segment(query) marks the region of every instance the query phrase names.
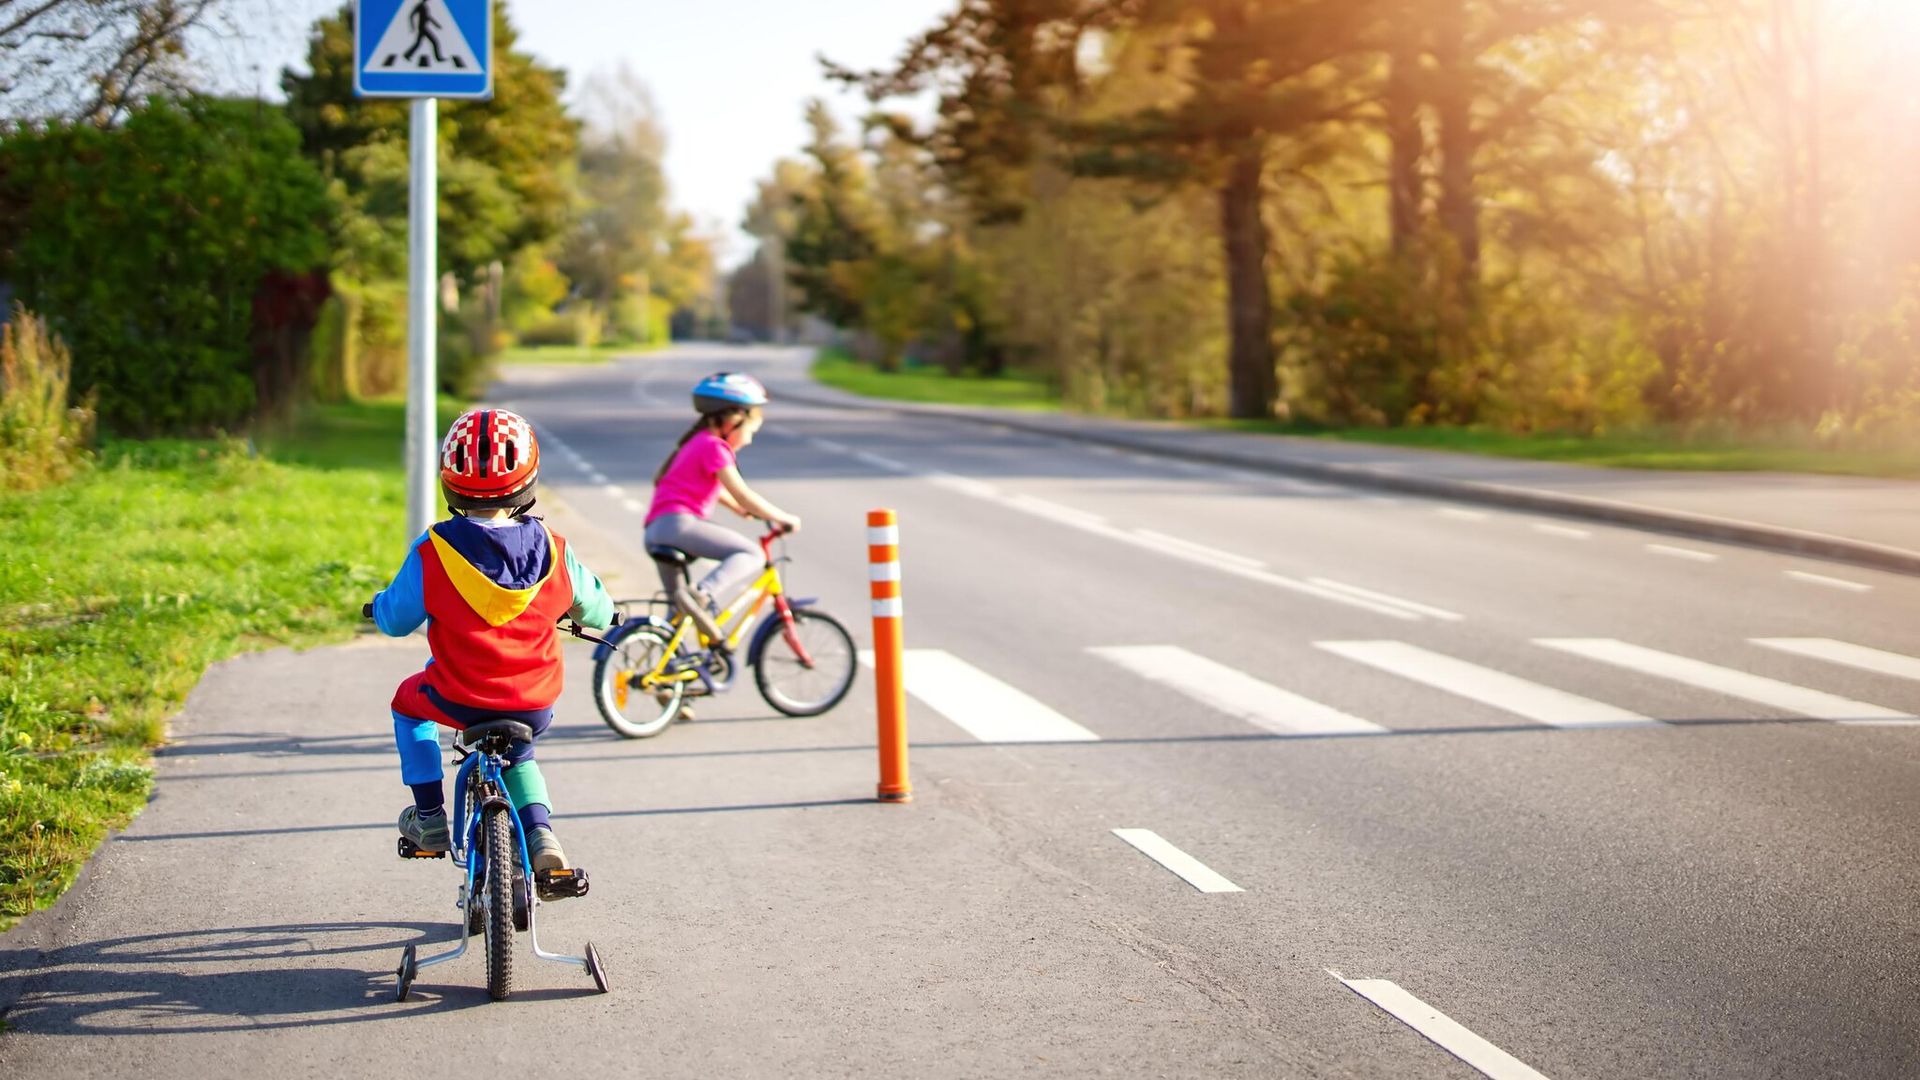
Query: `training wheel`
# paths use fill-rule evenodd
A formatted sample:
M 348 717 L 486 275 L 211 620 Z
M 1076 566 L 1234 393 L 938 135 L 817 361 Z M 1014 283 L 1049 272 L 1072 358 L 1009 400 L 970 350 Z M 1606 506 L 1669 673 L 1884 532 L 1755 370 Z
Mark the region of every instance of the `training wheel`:
M 603 993 L 609 992 L 610 988 L 604 967 L 597 951 L 592 943 L 587 943 L 585 950 L 586 966 L 599 991 Z
M 418 966 L 416 959 L 416 945 L 409 944 L 404 948 L 402 960 L 396 974 L 398 978 L 396 1000 L 404 1002 L 407 998 L 412 984 L 417 976 Z

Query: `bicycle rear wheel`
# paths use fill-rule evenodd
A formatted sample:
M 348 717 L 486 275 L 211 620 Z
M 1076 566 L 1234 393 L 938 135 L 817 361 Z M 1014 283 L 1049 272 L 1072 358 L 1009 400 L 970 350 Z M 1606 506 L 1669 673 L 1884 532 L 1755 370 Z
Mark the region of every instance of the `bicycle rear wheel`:
M 504 1000 L 511 994 L 513 970 L 512 948 L 514 931 L 513 905 L 513 871 L 520 858 L 509 815 L 511 811 L 503 806 L 491 806 L 485 811 L 482 830 L 485 849 L 485 898 L 486 924 L 484 938 L 486 955 L 488 993 L 493 1000 Z
M 634 685 L 634 681 L 659 667 L 671 641 L 671 631 L 649 624 L 631 624 L 634 629 L 609 637 L 614 647 L 595 661 L 593 682 L 595 703 L 604 723 L 625 738 L 648 738 L 663 731 L 679 714 L 687 683 L 681 682 L 664 683 L 654 688 Z
M 838 704 L 852 688 L 857 660 L 855 644 L 849 631 L 829 614 L 811 609 L 794 609 L 792 626 L 778 628 L 768 637 L 754 665 L 756 685 L 767 702 L 783 714 L 796 717 L 820 715 Z

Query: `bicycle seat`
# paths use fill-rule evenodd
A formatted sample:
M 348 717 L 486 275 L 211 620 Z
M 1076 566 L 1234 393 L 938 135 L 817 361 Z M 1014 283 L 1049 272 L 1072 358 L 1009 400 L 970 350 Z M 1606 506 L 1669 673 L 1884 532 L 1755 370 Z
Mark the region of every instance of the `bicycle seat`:
M 510 741 L 532 741 L 534 736 L 531 728 L 523 722 L 503 718 L 484 721 L 464 728 L 460 736 L 463 744 L 469 747 L 475 747 L 488 738 L 497 736 L 505 738 Z
M 647 553 L 655 561 L 683 567 L 689 565 L 694 558 L 684 551 L 676 548 L 664 546 L 648 546 Z

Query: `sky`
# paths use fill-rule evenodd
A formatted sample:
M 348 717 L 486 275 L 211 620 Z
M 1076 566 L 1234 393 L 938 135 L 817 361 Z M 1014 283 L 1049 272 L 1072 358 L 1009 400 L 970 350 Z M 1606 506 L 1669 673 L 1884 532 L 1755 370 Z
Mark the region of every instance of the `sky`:
M 575 88 L 592 72 L 626 62 L 649 85 L 668 133 L 666 166 L 675 207 L 690 211 L 722 237 L 722 264 L 734 265 L 751 255 L 751 240 L 737 229 L 744 209 L 776 158 L 797 153 L 807 137 L 802 108 L 809 97 L 826 96 L 849 121 L 864 111 L 865 102 L 822 78 L 817 54 L 860 69 L 884 65 L 896 57 L 909 39 L 957 4 L 953 0 L 504 0 L 525 50 L 567 71 Z M 219 89 L 276 96 L 280 69 L 303 61 L 306 30 L 318 16 L 337 10 L 338 0 L 231 0 L 225 40 L 209 45 L 207 59 Z

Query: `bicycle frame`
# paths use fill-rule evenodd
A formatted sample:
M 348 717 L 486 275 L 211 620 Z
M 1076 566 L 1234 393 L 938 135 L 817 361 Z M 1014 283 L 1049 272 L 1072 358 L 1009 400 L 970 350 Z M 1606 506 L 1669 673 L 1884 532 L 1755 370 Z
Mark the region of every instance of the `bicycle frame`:
M 736 649 L 768 600 L 772 600 L 790 644 L 804 664 L 811 665 L 811 659 L 792 630 L 793 616 L 778 569 L 785 558 L 775 558 L 770 546 L 782 533 L 773 532 L 761 537 L 760 542 L 766 562 L 765 568 L 748 589 L 720 612 L 717 622 L 726 636 L 718 642 L 710 641 L 700 634 L 691 618 L 683 613 L 673 622 L 674 632 L 658 662 L 643 678 L 643 684 L 702 681 L 713 687 L 705 671 L 699 668 L 676 672 L 667 671 L 681 651 L 694 652 L 687 647 L 690 637 L 709 650 L 718 645 L 730 650 Z

